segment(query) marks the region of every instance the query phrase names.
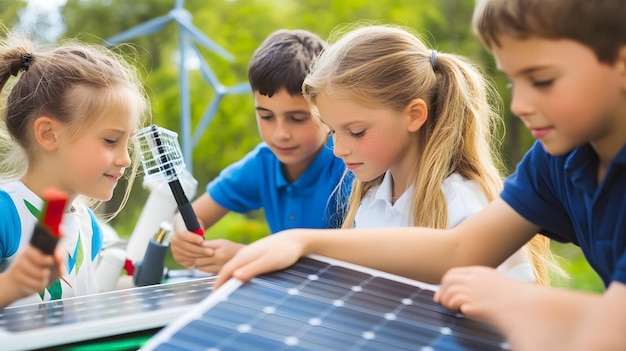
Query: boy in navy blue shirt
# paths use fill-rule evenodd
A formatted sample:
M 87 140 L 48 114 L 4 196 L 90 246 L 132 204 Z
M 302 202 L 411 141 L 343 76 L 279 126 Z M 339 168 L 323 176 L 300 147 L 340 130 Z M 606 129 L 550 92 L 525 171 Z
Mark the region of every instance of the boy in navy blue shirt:
M 232 276 L 245 280 L 255 275 L 289 266 L 300 256 L 315 253 L 442 285 L 434 299 L 447 307 L 497 325 L 507 337 L 512 349 L 520 351 L 563 350 L 626 350 L 626 20 L 626 2 L 619 0 L 478 0 L 474 15 L 474 27 L 483 43 L 494 55 L 499 69 L 510 78 L 513 89 L 511 109 L 522 121 L 537 141 L 506 182 L 500 198 L 469 220 L 449 230 L 418 228 L 392 228 L 345 231 L 291 230 L 265 238 L 241 250 L 218 274 L 217 288 Z M 534 236 L 538 231 L 558 241 L 572 242 L 580 246 L 591 265 L 602 278 L 607 288 L 602 295 L 523 283 L 504 276 L 493 269 Z
M 349 179 L 341 181 L 345 171 L 345 166 L 342 160 L 334 156 L 328 128 L 312 117 L 308 103 L 302 96 L 301 87 L 312 60 L 327 44 L 316 35 L 304 30 L 278 30 L 268 36 L 252 56 L 249 66 L 248 74 L 254 97 L 257 124 L 263 142 L 239 161 L 226 168 L 206 186 L 206 192 L 192 203 L 195 212 L 203 228 L 210 227 L 230 211 L 242 213 L 263 208 L 271 233 L 292 228 L 339 228 L 343 221 L 341 207 L 350 185 Z M 175 234 L 171 243 L 173 256 L 179 264 L 214 273 L 244 245 L 223 239 L 205 241 L 187 230 L 181 218 L 177 215 L 174 222 Z

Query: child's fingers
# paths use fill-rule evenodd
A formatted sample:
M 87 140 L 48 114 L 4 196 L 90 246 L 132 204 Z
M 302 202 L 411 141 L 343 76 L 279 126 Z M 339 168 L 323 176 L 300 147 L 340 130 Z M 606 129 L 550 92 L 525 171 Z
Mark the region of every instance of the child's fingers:
M 189 247 L 202 247 L 204 240 L 201 236 L 190 232 L 185 232 L 183 233 L 179 233 L 174 235 L 171 240 L 172 244 L 188 246 Z
M 246 281 L 258 275 L 286 268 L 295 263 L 302 254 L 302 249 L 301 245 L 296 236 L 284 234 L 276 234 L 261 239 L 253 243 L 238 250 L 234 257 L 225 264 L 218 274 L 218 279 L 216 282 L 216 289 L 230 278 L 234 277 L 242 281 Z
M 188 232 L 186 233 L 178 234 L 173 237 L 170 243 L 170 246 L 173 253 L 179 256 L 192 259 L 209 256 L 213 255 L 213 248 L 203 246 L 204 240 L 199 236 L 192 233 Z
M 50 277 L 50 269 L 46 269 L 42 271 L 35 275 L 26 275 L 22 276 L 21 280 L 21 284 L 24 291 L 24 295 L 29 295 L 40 291 L 49 285 Z
M 13 280 L 18 288 L 21 296 L 26 296 L 36 292 L 40 291 L 49 284 L 50 274 L 50 268 L 53 262 L 52 258 L 41 253 L 34 248 L 31 250 L 25 250 L 16 260 L 9 271 L 13 278 Z
M 214 255 L 214 249 L 208 247 L 206 248 L 202 247 L 198 248 L 197 246 L 175 245 L 171 245 L 171 249 L 173 254 L 182 258 L 189 259 L 195 259 L 207 257 L 210 257 Z
M 462 311 L 464 305 L 470 302 L 469 294 L 467 294 L 467 285 L 465 284 L 469 271 L 468 273 L 469 268 L 465 267 L 455 268 L 450 270 L 442 277 L 440 289 L 435 293 L 434 298 L 435 302 L 442 304 L 445 307 L 453 311 Z
M 205 258 L 196 259 L 194 265 L 195 268 L 205 272 L 212 273 L 217 273 L 223 266 L 225 262 L 221 260 L 217 260 L 213 257 L 209 257 Z
M 47 255 L 42 252 L 37 248 L 29 244 L 24 251 L 19 255 L 22 255 L 25 261 L 29 262 L 31 264 L 40 268 L 44 268 L 53 265 L 55 261 L 54 257 Z
M 54 260 L 57 265 L 61 265 L 65 264 L 65 258 L 67 257 L 67 253 L 65 249 L 61 246 L 57 246 L 54 253 Z
M 218 276 L 215 282 L 214 289 L 217 289 L 232 277 L 233 277 L 236 270 L 240 270 L 244 266 L 254 261 L 254 257 L 246 256 L 243 250 L 239 250 L 239 254 L 236 255 L 230 260 L 224 264 L 218 273 Z
M 199 259 L 213 256 L 214 250 L 209 247 L 204 247 L 193 242 L 186 241 L 183 237 L 186 233 L 179 235 L 175 235 L 170 244 L 170 248 L 173 257 L 176 262 L 181 265 L 189 268 L 197 266 L 196 260 Z M 191 234 L 202 242 L 203 240 L 197 235 Z

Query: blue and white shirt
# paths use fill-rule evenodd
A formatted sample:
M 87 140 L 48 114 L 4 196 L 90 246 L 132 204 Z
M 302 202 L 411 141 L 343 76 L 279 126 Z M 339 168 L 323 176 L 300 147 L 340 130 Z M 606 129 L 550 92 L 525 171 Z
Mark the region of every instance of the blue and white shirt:
M 93 212 L 87 206 L 79 204 L 75 201 L 70 211 L 65 213 L 60 227 L 62 237 L 59 242 L 67 251 L 66 273 L 63 277 L 41 292 L 14 302 L 12 306 L 91 294 L 98 292 L 95 276 L 95 269 L 98 255 L 102 247 L 103 235 L 100 227 Z M 4 271 L 12 262 L 16 255 L 25 247 L 29 245 L 33 230 L 44 204 L 43 200 L 30 190 L 21 181 L 15 181 L 0 186 L 0 212 L 4 215 L 0 216 L 0 271 Z

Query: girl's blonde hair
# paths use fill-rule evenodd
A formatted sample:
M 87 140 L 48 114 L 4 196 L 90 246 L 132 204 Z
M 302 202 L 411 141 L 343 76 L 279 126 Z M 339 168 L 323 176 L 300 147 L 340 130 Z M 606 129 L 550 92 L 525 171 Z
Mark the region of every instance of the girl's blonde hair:
M 101 46 L 85 44 L 74 40 L 68 40 L 57 46 L 35 49 L 33 43 L 27 37 L 10 34 L 0 42 L 0 89 L 4 90 L 2 97 L 2 113 L 4 125 L 0 134 L 0 150 L 3 156 L 0 162 L 0 178 L 4 181 L 20 178 L 26 171 L 36 146 L 31 133 L 34 121 L 42 115 L 50 116 L 70 127 L 74 135 L 79 135 L 84 130 L 94 125 L 110 110 L 130 111 L 136 118 L 136 131 L 143 125 L 149 114 L 148 100 L 135 70 L 119 55 Z M 137 173 L 140 153 L 135 142 L 131 142 L 132 165 L 127 175 L 128 181 L 123 200 L 118 210 L 110 216 L 117 214 L 127 201 L 133 181 Z M 12 76 L 17 77 L 10 83 Z
M 303 94 L 312 106 L 313 113 L 320 116 L 316 106 L 317 97 L 323 92 L 326 96 L 353 101 L 367 107 L 392 109 L 401 113 L 413 99 L 423 99 L 429 106 L 428 119 L 416 135 L 420 156 L 416 161 L 412 174 L 413 196 L 411 210 L 413 225 L 435 228 L 448 228 L 448 212 L 446 200 L 441 187 L 444 180 L 455 173 L 478 184 L 489 202 L 497 197 L 502 187 L 502 178 L 498 168 L 502 163 L 495 151 L 494 128 L 495 122 L 501 121 L 495 107 L 501 106 L 491 85 L 474 65 L 460 56 L 432 51 L 409 29 L 388 25 L 369 25 L 359 27 L 350 31 L 328 47 L 312 64 L 312 68 L 303 85 Z M 382 182 L 383 175 L 369 181 L 354 180 L 343 228 L 353 228 L 355 215 L 362 199 L 369 190 Z M 532 258 L 538 283 L 546 283 L 547 275 L 545 260 L 548 251 L 547 238 L 538 235 L 526 248 Z

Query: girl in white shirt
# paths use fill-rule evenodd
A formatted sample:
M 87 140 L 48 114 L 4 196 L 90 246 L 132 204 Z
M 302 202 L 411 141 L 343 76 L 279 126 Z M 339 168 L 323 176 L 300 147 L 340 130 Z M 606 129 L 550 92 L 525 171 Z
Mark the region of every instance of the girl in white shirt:
M 393 26 L 373 26 L 369 25 L 352 30 L 330 45 L 314 63 L 303 85 L 303 94 L 312 106 L 313 114 L 330 128 L 334 141 L 334 154 L 343 160 L 355 176 L 343 228 L 371 228 L 393 226 L 416 226 L 436 228 L 453 227 L 478 212 L 497 196 L 502 186 L 502 178 L 498 170 L 499 161 L 492 147 L 493 123 L 498 117 L 489 100 L 490 86 L 483 75 L 467 60 L 457 55 L 440 53 L 427 48 L 418 37 L 406 29 Z M 500 270 L 521 280 L 548 284 L 546 258 L 549 253 L 549 240 L 542 236 L 537 236 L 502 264 Z M 277 241 L 247 250 L 265 250 L 271 256 L 273 250 L 286 250 Z M 232 269 L 248 259 L 245 251 L 219 275 L 229 276 Z

